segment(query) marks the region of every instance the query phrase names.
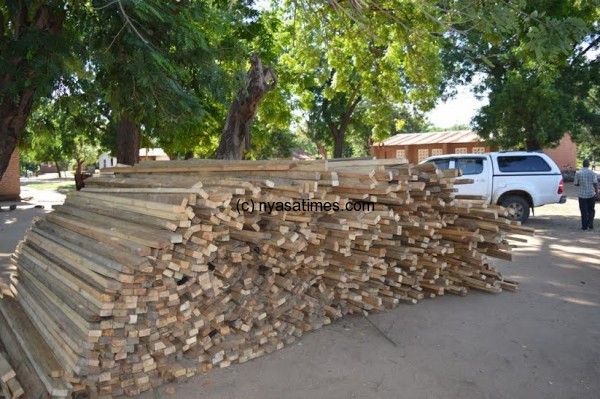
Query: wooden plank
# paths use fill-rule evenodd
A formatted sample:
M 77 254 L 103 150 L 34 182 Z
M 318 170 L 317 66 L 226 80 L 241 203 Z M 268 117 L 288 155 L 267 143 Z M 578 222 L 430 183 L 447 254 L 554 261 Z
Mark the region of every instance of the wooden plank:
M 10 399 L 15 399 L 20 397 L 24 395 L 24 391 L 21 385 L 16 378 L 12 378 L 14 379 L 9 380 L 6 384 L 10 393 Z
M 106 217 L 100 217 L 89 212 L 65 206 L 62 206 L 57 208 L 50 219 L 54 223 L 61 222 L 79 226 L 75 231 L 95 231 L 95 236 L 102 235 L 109 237 L 117 237 L 121 239 L 139 244 L 143 246 L 157 249 L 168 247 L 173 242 L 181 242 L 183 237 L 179 234 L 168 233 L 155 230 L 150 233 L 147 230 L 143 231 L 139 231 L 134 224 Z
M 151 252 L 151 248 L 128 239 L 121 236 L 119 240 L 117 240 L 110 234 L 105 234 L 108 232 L 98 230 L 87 224 L 82 221 L 71 219 L 52 213 L 45 216 L 47 220 L 55 224 L 93 239 L 120 250 L 128 251 L 139 256 L 148 256 Z
M 27 398 L 33 398 L 44 399 L 48 397 L 46 389 L 42 382 L 36 374 L 26 355 L 23 351 L 15 337 L 2 313 L 0 311 L 0 350 L 4 349 L 7 355 L 6 357 L 15 366 L 14 370 L 16 374 L 16 379 L 27 388 Z
M 0 380 L 5 383 L 11 379 L 16 377 L 16 374 L 13 369 L 3 355 L 0 352 Z
M 27 357 L 33 368 L 51 396 L 60 397 L 68 397 L 72 391 L 72 386 L 60 378 L 53 377 L 53 375 L 60 375 L 64 374 L 64 370 L 60 364 L 56 359 L 44 341 L 18 304 L 12 298 L 4 298 L 0 303 L 0 310 L 6 321 Z
M 178 167 L 173 167 L 166 165 L 163 167 L 123 167 L 107 168 L 103 169 L 104 174 L 108 172 L 118 174 L 152 173 L 175 173 L 198 172 L 220 171 L 227 172 L 255 170 L 265 170 L 269 171 L 280 170 L 289 170 L 292 166 L 289 164 L 276 164 L 272 165 L 266 164 L 215 164 L 213 165 L 198 165 Z
M 75 200 L 78 198 L 86 198 L 107 203 L 112 203 L 126 205 L 131 207 L 168 213 L 178 213 L 186 210 L 180 206 L 167 204 L 159 202 L 148 201 L 122 196 L 109 195 L 84 191 L 80 191 L 69 194 L 69 200 Z

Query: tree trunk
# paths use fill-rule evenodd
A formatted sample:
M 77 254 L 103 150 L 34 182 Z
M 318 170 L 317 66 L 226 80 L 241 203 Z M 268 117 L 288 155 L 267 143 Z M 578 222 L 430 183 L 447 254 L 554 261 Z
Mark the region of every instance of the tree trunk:
M 14 104 L 12 96 L 6 96 L 1 99 L 0 108 L 0 180 L 8 167 L 12 153 L 17 146 L 25 126 L 33 104 L 34 90 L 29 88 L 20 93 L 20 100 L 18 104 Z M 8 84 L 7 79 L 2 79 L 2 84 Z
M 342 158 L 343 154 L 343 147 L 345 135 L 345 131 L 337 130 L 336 128 L 336 130 L 332 132 L 332 133 L 334 140 L 334 147 L 333 158 Z
M 221 159 L 238 160 L 242 159 L 243 144 L 248 149 L 250 144 L 250 131 L 260 103 L 265 94 L 274 89 L 277 85 L 277 77 L 273 69 L 263 67 L 261 60 L 255 53 L 250 58 L 251 65 L 247 75 L 247 79 L 246 86 L 239 90 L 230 108 L 217 152 L 217 158 Z
M 79 191 L 85 186 L 84 180 L 82 174 L 82 169 L 83 161 L 77 161 L 77 164 L 75 174 L 75 180 L 76 190 Z
M 317 141 L 316 143 L 317 149 L 318 154 L 320 155 L 322 159 L 326 160 L 328 159 L 328 155 L 326 150 L 321 141 Z
M 60 165 L 59 161 L 54 161 L 55 167 L 57 171 L 58 175 L 59 180 L 61 178 L 62 178 Z
M 539 141 L 535 138 L 529 138 L 527 139 L 526 140 L 526 147 L 527 151 L 537 151 L 541 150 L 541 146 Z
M 346 108 L 340 120 L 339 127 L 334 124 L 335 123 L 330 123 L 329 128 L 334 140 L 334 151 L 333 158 L 341 158 L 343 155 L 343 147 L 345 139 L 345 135 L 347 131 L 350 124 L 353 113 L 356 107 L 359 103 L 361 101 L 362 97 L 357 90 L 351 97 L 346 106 Z
M 118 123 L 117 130 L 117 163 L 129 165 L 134 165 L 139 161 L 140 139 L 140 126 L 127 117 L 122 117 Z

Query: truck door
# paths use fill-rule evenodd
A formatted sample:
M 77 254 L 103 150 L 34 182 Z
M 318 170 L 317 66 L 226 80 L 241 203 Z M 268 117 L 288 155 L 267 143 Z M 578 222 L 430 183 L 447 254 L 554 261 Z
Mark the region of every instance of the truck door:
M 464 195 L 478 195 L 488 199 L 491 191 L 491 168 L 490 161 L 485 157 L 457 157 L 455 162 L 455 168 L 462 170 L 463 178 L 473 180 L 473 182 L 469 184 L 462 184 L 454 186 L 458 189 L 457 194 Z

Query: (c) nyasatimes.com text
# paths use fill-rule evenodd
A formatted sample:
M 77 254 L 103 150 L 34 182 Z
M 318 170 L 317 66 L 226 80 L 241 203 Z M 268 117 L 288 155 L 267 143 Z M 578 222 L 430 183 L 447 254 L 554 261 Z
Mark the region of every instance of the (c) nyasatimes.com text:
M 343 204 L 338 202 L 301 200 L 297 201 L 253 201 L 255 200 L 244 201 L 238 198 L 237 205 L 237 211 L 252 212 L 256 211 L 270 214 L 274 211 L 280 212 L 287 211 L 317 212 L 360 211 L 375 211 L 375 203 L 362 201 L 349 201 Z

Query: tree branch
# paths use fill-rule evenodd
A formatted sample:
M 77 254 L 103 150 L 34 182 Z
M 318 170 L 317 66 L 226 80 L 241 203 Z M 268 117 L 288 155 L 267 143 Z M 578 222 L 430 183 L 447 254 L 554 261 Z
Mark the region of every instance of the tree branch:
M 578 54 L 575 58 L 580 58 L 585 55 L 588 51 L 597 46 L 600 44 L 600 32 L 596 32 L 595 34 L 598 34 L 598 37 L 589 44 L 583 51 Z
M 128 24 L 142 41 L 144 44 L 149 45 L 150 42 L 145 38 L 141 35 L 141 34 L 133 24 L 125 11 L 125 10 L 121 1 L 122 0 L 116 0 L 119 6 L 121 12 L 125 20 L 126 24 Z

